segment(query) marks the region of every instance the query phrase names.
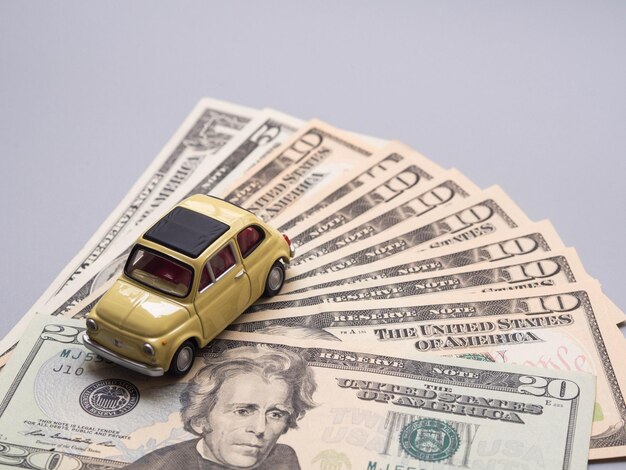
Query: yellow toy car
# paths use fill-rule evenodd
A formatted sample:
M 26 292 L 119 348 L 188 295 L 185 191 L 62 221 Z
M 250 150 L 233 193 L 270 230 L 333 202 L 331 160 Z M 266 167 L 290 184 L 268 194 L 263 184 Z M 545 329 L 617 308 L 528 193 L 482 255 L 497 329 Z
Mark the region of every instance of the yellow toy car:
M 146 375 L 161 376 L 167 371 L 173 376 L 183 376 L 192 367 L 196 350 L 205 346 L 260 296 L 273 296 L 279 292 L 285 279 L 285 266 L 295 254 L 289 238 L 270 227 L 251 212 L 219 199 L 203 195 L 195 195 L 180 203 L 139 238 L 129 256 L 122 275 L 93 308 L 86 319 L 87 331 L 82 338 L 87 348 L 105 358 Z

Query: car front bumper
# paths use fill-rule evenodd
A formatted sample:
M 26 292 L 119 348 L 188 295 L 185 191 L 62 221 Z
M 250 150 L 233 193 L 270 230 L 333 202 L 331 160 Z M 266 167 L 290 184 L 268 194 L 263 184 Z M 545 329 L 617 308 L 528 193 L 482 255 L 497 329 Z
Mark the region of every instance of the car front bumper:
M 124 357 L 106 348 L 90 339 L 88 335 L 85 333 L 82 338 L 85 346 L 88 349 L 104 358 L 127 368 L 145 375 L 156 377 L 164 375 L 164 369 L 159 367 L 153 367 Z

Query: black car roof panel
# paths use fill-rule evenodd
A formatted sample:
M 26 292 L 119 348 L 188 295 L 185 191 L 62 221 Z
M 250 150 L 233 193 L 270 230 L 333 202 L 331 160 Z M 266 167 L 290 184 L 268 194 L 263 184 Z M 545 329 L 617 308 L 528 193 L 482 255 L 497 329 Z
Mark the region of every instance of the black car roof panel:
M 196 258 L 221 236 L 230 229 L 229 225 L 203 214 L 181 207 L 176 207 L 166 215 L 144 234 L 144 239 L 157 243 L 192 258 Z

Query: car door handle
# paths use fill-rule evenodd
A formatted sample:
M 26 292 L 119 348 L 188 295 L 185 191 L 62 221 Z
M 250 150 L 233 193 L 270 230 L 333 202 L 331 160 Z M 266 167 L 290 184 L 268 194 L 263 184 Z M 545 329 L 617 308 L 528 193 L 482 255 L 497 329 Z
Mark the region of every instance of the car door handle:
M 245 274 L 245 270 L 243 270 L 241 271 L 235 275 L 235 279 L 240 279 Z

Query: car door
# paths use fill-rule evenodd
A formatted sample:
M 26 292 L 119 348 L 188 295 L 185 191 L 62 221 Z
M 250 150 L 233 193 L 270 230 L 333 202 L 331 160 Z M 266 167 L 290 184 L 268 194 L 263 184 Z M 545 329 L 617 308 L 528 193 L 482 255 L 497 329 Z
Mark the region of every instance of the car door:
M 211 338 L 223 330 L 237 317 L 243 312 L 249 302 L 251 293 L 250 280 L 231 240 L 212 256 L 206 262 L 202 270 L 195 305 L 202 324 L 204 337 Z
M 259 226 L 254 224 L 245 228 L 238 233 L 236 238 L 243 261 L 245 267 L 248 273 L 252 287 L 252 294 L 255 300 L 261 296 L 264 290 L 266 278 L 272 263 L 275 260 L 269 260 L 267 251 L 263 249 L 268 234 Z

